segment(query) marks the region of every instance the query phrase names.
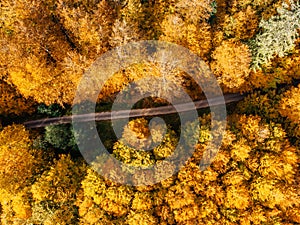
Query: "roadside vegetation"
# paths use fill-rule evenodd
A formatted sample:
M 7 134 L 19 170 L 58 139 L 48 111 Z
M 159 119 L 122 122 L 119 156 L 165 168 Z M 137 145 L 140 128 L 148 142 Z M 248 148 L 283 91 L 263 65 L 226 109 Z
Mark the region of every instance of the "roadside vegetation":
M 300 86 L 299 82 L 300 76 L 300 2 L 295 0 L 101 0 L 42 0 L 38 1 L 20 0 L 0 0 L 0 218 L 1 224 L 24 225 L 103 225 L 117 224 L 140 225 L 192 225 L 196 224 L 245 225 L 287 225 L 300 224 Z M 209 110 L 199 110 L 200 131 L 197 144 L 184 143 L 194 152 L 181 168 L 163 159 L 172 156 L 181 135 L 192 137 L 196 130 L 178 131 L 181 125 L 176 115 L 162 117 L 166 122 L 166 133 L 158 124 L 153 135 L 149 129 L 149 117 L 133 118 L 124 128 L 120 140 L 116 137 L 109 121 L 97 122 L 97 127 L 100 138 L 113 157 L 132 167 L 142 167 L 157 164 L 159 168 L 157 176 L 177 170 L 172 177 L 152 185 L 144 185 L 137 180 L 134 186 L 117 184 L 98 174 L 82 157 L 75 140 L 76 133 L 70 124 L 53 125 L 36 129 L 26 129 L 23 123 L 27 120 L 71 115 L 73 101 L 80 79 L 98 57 L 116 47 L 138 40 L 158 40 L 172 42 L 187 48 L 202 58 L 214 74 L 224 93 L 249 93 L 243 100 L 228 107 L 227 125 L 221 148 L 211 165 L 204 171 L 200 170 L 199 165 L 206 147 L 211 139 L 211 116 Z M 133 65 L 115 74 L 107 82 L 98 97 L 96 111 L 109 111 L 116 95 L 130 84 L 142 78 L 147 78 L 137 91 L 143 93 L 150 91 L 156 81 L 163 75 L 169 79 L 161 89 L 173 96 L 177 95 L 177 85 L 181 85 L 193 100 L 203 99 L 204 95 L 193 79 L 181 71 L 161 71 L 157 65 L 147 63 Z M 142 100 L 136 104 L 136 109 L 169 104 L 159 96 Z M 108 174 L 117 176 L 124 168 L 116 166 L 112 161 L 106 160 Z M 148 142 L 140 142 L 151 133 L 152 137 Z M 145 172 L 144 179 L 150 179 Z M 153 145 L 153 150 L 146 149 Z

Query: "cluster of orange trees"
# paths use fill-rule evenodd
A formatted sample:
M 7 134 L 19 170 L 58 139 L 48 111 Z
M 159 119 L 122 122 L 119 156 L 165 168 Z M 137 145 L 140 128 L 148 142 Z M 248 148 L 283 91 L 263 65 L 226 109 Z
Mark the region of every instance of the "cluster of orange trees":
M 299 43 L 300 13 L 300 2 L 295 0 L 144 0 L 42 0 L 38 1 L 18 0 L 0 0 L 0 189 L 0 224 L 67 224 L 143 224 L 187 224 L 255 224 L 290 225 L 300 223 L 300 169 L 300 85 L 294 85 L 300 78 L 300 47 Z M 104 53 L 118 46 L 141 40 L 158 40 L 171 42 L 185 47 L 202 58 L 214 74 L 224 93 L 251 93 L 228 111 L 227 127 L 220 150 L 211 165 L 204 171 L 199 170 L 199 163 L 210 140 L 210 113 L 199 115 L 200 128 L 198 144 L 188 146 L 195 152 L 172 177 L 152 185 L 121 185 L 103 177 L 87 164 L 78 151 L 71 125 L 48 126 L 44 129 L 29 130 L 18 123 L 26 118 L 37 118 L 43 116 L 57 116 L 69 113 L 80 79 L 96 59 Z M 180 135 L 194 136 L 195 130 L 186 130 L 179 135 L 177 121 L 172 120 L 165 133 L 157 125 L 149 143 L 138 142 L 149 135 L 148 118 L 138 118 L 130 121 L 124 130 L 120 141 L 113 137 L 109 122 L 98 125 L 104 144 L 115 158 L 133 167 L 140 167 L 156 164 L 161 168 L 158 173 L 174 172 L 177 165 L 163 160 L 173 154 Z M 193 100 L 203 97 L 200 89 L 188 75 L 180 71 L 161 71 L 157 65 L 147 63 L 131 66 L 115 74 L 109 79 L 100 93 L 97 107 L 104 108 L 114 100 L 115 95 L 131 83 L 145 77 L 151 76 L 137 91 L 144 92 L 150 91 L 155 77 L 165 75 L 170 80 L 162 88 L 176 95 L 176 86 L 181 84 Z M 117 176 L 122 169 L 107 159 L 107 173 Z M 158 98 L 144 100 L 144 106 L 152 106 L 165 101 Z M 143 149 L 152 144 L 156 146 L 150 152 Z

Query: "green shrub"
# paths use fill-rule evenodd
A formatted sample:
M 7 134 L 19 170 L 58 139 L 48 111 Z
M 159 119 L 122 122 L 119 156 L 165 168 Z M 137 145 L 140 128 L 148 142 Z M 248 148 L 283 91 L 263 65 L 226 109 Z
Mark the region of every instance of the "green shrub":
M 70 125 L 68 124 L 62 124 L 58 125 L 51 125 L 46 127 L 45 130 L 45 141 L 52 145 L 53 147 L 64 150 L 69 149 L 75 149 L 77 148 L 74 136 Z

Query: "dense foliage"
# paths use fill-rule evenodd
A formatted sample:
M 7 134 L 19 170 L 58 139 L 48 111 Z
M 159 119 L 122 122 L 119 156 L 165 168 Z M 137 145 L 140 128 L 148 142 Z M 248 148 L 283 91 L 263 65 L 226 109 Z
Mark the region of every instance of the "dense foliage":
M 193 224 L 240 224 L 245 225 L 256 224 L 285 225 L 300 224 L 300 84 L 300 41 L 299 37 L 300 19 L 300 3 L 296 0 L 143 0 L 58 0 L 29 1 L 25 0 L 0 0 L 0 198 L 0 224 L 26 225 L 41 224 L 49 225 L 60 224 L 104 225 L 115 224 L 142 225 Z M 123 129 L 122 137 L 117 141 L 109 122 L 97 123 L 101 139 L 113 157 L 128 165 L 123 167 L 104 157 L 106 172 L 111 176 L 117 176 L 125 169 L 133 178 L 135 186 L 122 185 L 101 176 L 94 170 L 103 158 L 94 159 L 93 168 L 87 164 L 79 152 L 75 142 L 76 133 L 69 124 L 53 125 L 30 131 L 20 124 L 27 118 L 33 119 L 68 115 L 81 77 L 99 56 L 115 47 L 137 40 L 161 40 L 175 43 L 185 47 L 201 57 L 214 73 L 224 93 L 249 93 L 244 99 L 228 109 L 227 127 L 220 150 L 213 162 L 206 170 L 200 171 L 199 164 L 206 147 L 211 139 L 210 113 L 199 112 L 200 129 L 197 145 L 185 142 L 189 150 L 195 150 L 192 157 L 181 167 L 164 159 L 170 157 L 177 159 L 174 153 L 180 134 L 188 138 L 195 136 L 195 129 L 189 129 L 179 132 L 180 125 L 174 115 L 165 119 L 166 126 L 153 123 L 149 129 L 149 117 L 132 119 Z M 105 85 L 99 95 L 97 109 L 108 109 L 118 92 L 134 82 L 140 84 L 136 91 L 142 93 L 151 91 L 156 82 L 160 88 L 154 96 L 139 103 L 138 107 L 153 106 L 167 103 L 159 97 L 163 92 L 173 97 L 179 97 L 177 86 L 183 86 L 185 91 L 195 100 L 203 97 L 202 91 L 188 75 L 172 67 L 163 68 L 153 62 L 133 65 L 115 74 Z M 155 177 L 143 172 L 144 181 L 137 179 L 131 168 L 157 165 Z M 143 185 L 146 181 L 177 170 L 172 176 L 153 185 Z M 144 82 L 138 83 L 140 78 L 145 78 Z

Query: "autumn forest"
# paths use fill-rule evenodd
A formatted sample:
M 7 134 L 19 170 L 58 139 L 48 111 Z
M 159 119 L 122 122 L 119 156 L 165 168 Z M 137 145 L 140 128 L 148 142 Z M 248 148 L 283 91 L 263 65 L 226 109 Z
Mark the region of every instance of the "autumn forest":
M 0 224 L 7 225 L 110 225 L 116 224 L 133 225 L 216 225 L 289 225 L 300 224 L 300 6 L 299 0 L 70 0 L 0 0 Z M 224 95 L 237 94 L 244 97 L 227 105 L 226 125 L 221 145 L 211 164 L 201 171 L 199 164 L 212 138 L 212 113 L 209 108 L 198 108 L 197 120 L 181 124 L 177 114 L 161 115 L 166 127 L 154 122 L 150 128 L 151 115 L 131 118 L 123 128 L 121 137 L 116 136 L 109 120 L 95 122 L 99 137 L 112 158 L 104 156 L 93 158 L 92 163 L 83 156 L 76 137 L 86 134 L 75 131 L 71 123 L 52 124 L 30 129 L 25 122 L 48 118 L 71 116 L 77 88 L 84 76 L 99 57 L 118 47 L 135 42 L 153 40 L 172 43 L 184 47 L 202 59 L 214 76 Z M 134 64 L 115 73 L 106 81 L 95 102 L 95 112 L 112 111 L 112 105 L 118 94 L 137 83 L 134 94 L 152 92 L 154 85 L 158 87 L 153 95 L 137 102 L 133 108 L 140 109 L 167 106 L 170 102 L 161 96 L 181 97 L 178 86 L 194 101 L 205 100 L 205 93 L 190 75 L 180 69 L 149 62 Z M 181 160 L 175 150 L 182 135 L 186 149 L 179 154 L 192 154 L 187 160 Z M 155 174 L 151 177 L 144 168 L 155 164 Z M 166 174 L 173 175 L 149 185 L 148 181 L 160 177 Z M 132 186 L 122 183 L 129 177 L 133 179 Z M 108 179 L 104 174 L 118 178 L 119 182 Z M 91 101 L 83 98 L 76 103 Z M 137 174 L 133 168 L 142 168 Z M 124 164 L 116 164 L 113 158 Z M 125 98 L 123 104 L 130 100 Z M 192 143 L 193 137 L 197 143 Z

